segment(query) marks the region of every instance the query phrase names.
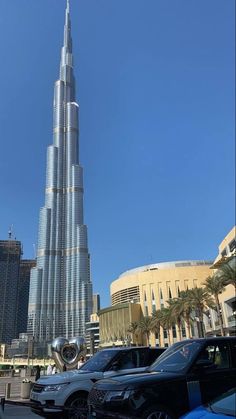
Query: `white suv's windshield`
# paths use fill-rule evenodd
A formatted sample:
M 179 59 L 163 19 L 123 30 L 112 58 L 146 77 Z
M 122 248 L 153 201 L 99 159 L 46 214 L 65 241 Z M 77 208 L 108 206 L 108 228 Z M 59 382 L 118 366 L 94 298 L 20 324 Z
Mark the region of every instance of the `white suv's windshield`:
M 88 371 L 95 372 L 95 371 L 99 372 L 104 371 L 106 367 L 112 359 L 116 356 L 119 351 L 117 350 L 118 351 L 111 349 L 113 350 L 103 350 L 97 353 L 83 365 L 80 367 L 79 371 Z
M 198 352 L 201 345 L 195 341 L 191 342 L 182 342 L 172 346 L 168 349 L 153 363 L 149 369 L 150 372 L 159 371 L 176 372 L 183 371 L 190 364 L 192 360 Z

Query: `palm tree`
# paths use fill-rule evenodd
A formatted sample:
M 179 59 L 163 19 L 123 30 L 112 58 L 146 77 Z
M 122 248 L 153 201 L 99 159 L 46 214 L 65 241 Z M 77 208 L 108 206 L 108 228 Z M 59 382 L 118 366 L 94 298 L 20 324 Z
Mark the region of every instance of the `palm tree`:
M 220 306 L 219 298 L 219 294 L 226 290 L 225 289 L 224 284 L 222 278 L 216 275 L 214 275 L 206 278 L 204 285 L 207 292 L 214 297 L 215 302 L 221 330 L 221 335 L 223 336 L 225 335 L 224 331 L 222 314 Z
M 189 291 L 189 297 L 192 307 L 195 311 L 197 316 L 199 319 L 200 328 L 199 333 L 199 337 L 204 337 L 205 335 L 204 329 L 203 318 L 204 311 L 205 311 L 209 308 L 214 308 L 215 306 L 214 300 L 212 298 L 209 293 L 206 289 L 198 287 L 196 287 L 190 290 Z
M 131 322 L 127 330 L 127 332 L 132 333 L 130 334 L 135 336 L 135 342 L 137 347 L 138 343 L 138 335 L 137 333 L 139 325 L 137 321 L 133 321 L 135 322 Z
M 167 331 L 167 333 L 169 345 L 171 344 L 170 337 L 170 328 L 175 325 L 175 321 L 173 317 L 173 315 L 170 309 L 171 308 L 162 308 L 160 311 L 160 324 L 163 329 Z
M 179 294 L 179 311 L 182 316 L 183 320 L 186 322 L 188 333 L 188 337 L 192 338 L 192 334 L 191 327 L 192 319 L 191 314 L 193 310 L 192 302 L 190 292 L 191 291 L 187 290 L 185 291 L 181 291 Z
M 151 331 L 156 335 L 158 336 L 159 346 L 160 344 L 160 337 L 161 319 L 161 310 L 157 310 L 153 312 L 152 317 L 152 322 Z
M 228 262 L 223 264 L 219 269 L 216 274 L 223 282 L 223 283 L 225 286 L 230 284 L 234 286 L 236 289 L 236 258 L 235 256 Z
M 150 316 L 146 316 L 142 318 L 138 324 L 138 329 L 140 332 L 146 334 L 147 344 L 149 347 L 149 343 L 150 333 L 152 329 L 152 317 Z
M 183 306 L 181 303 L 181 299 L 179 298 L 174 298 L 167 301 L 173 320 L 177 325 L 180 341 L 182 337 L 182 326 L 183 310 Z

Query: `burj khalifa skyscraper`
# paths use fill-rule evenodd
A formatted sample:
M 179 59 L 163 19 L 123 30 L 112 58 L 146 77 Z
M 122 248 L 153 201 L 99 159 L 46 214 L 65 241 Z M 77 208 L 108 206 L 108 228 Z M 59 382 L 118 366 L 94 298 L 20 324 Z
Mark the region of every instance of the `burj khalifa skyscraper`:
M 53 113 L 53 144 L 48 147 L 47 154 L 45 205 L 40 210 L 37 255 L 37 265 L 31 272 L 28 320 L 28 333 L 34 336 L 36 342 L 51 341 L 54 337 L 62 336 L 69 338 L 85 335 L 85 325 L 92 311 L 92 283 L 90 277 L 90 259 L 87 241 L 87 228 L 84 223 L 83 210 L 83 170 L 79 162 L 79 134 L 78 119 L 79 107 L 75 100 L 75 83 L 73 68 L 71 29 L 69 0 L 67 0 L 64 31 L 64 44 L 61 51 L 60 74 L 59 80 L 55 81 Z

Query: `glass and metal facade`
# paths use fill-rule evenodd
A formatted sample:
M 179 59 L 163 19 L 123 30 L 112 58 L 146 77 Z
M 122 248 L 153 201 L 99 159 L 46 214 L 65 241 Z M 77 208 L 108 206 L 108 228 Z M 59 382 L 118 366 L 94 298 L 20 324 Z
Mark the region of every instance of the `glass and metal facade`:
M 35 260 L 26 259 L 20 261 L 19 284 L 18 298 L 17 311 L 17 338 L 21 334 L 26 333 L 27 329 L 28 308 L 29 298 L 30 276 L 31 269 L 37 264 Z
M 0 316 L 0 343 L 10 343 L 12 339 L 16 338 L 17 334 L 17 311 L 18 301 L 19 285 L 20 263 L 22 250 L 20 241 L 13 240 L 9 239 L 10 240 L 0 240 L 0 285 L 1 293 Z
M 64 32 L 64 44 L 62 48 L 59 80 L 55 82 L 53 112 L 53 144 L 48 147 L 47 158 L 45 205 L 40 211 L 37 257 L 37 265 L 31 272 L 31 277 L 28 320 L 28 332 L 34 336 L 35 341 L 49 341 L 58 336 L 63 336 L 68 338 L 85 334 L 85 323 L 89 321 L 89 317 L 92 312 L 92 284 L 90 278 L 90 260 L 87 241 L 87 227 L 84 223 L 83 210 L 83 170 L 79 162 L 79 128 L 78 123 L 79 107 L 75 100 L 75 82 L 73 68 L 72 46 L 69 1 L 67 2 Z

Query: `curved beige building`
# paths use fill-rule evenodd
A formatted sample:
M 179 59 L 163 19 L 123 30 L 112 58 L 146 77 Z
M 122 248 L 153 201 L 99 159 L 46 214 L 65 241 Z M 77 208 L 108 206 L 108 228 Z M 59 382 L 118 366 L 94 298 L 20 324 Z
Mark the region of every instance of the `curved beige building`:
M 194 261 L 181 261 L 160 263 L 143 266 L 125 272 L 116 280 L 111 283 L 110 291 L 112 302 L 112 307 L 100 311 L 99 316 L 101 324 L 105 327 L 101 327 L 101 344 L 106 345 L 115 333 L 115 331 L 122 330 L 122 338 L 127 332 L 128 325 L 132 322 L 138 320 L 136 315 L 134 319 L 130 314 L 130 310 L 126 309 L 130 321 L 126 320 L 126 329 L 121 327 L 120 321 L 115 322 L 110 320 L 116 311 L 117 319 L 119 319 L 119 306 L 123 311 L 125 304 L 132 304 L 140 306 L 140 318 L 144 316 L 151 316 L 154 311 L 167 306 L 167 301 L 171 298 L 178 297 L 180 291 L 190 289 L 197 286 L 201 286 L 208 276 L 212 275 L 210 268 L 213 262 L 200 260 Z M 167 333 L 162 329 L 161 342 L 158 342 L 153 334 L 151 337 L 151 345 L 159 344 L 163 346 L 168 344 Z M 173 327 L 171 334 L 171 339 L 173 342 L 179 339 L 177 328 Z M 182 336 L 186 336 L 187 333 L 183 324 Z M 140 343 L 146 344 L 145 339 L 141 339 Z M 109 322 L 109 328 L 104 326 Z M 120 341 L 119 336 L 117 341 Z
M 208 276 L 212 274 L 211 268 L 213 261 L 177 261 L 175 262 L 168 262 L 149 265 L 144 266 L 124 272 L 119 278 L 111 283 L 110 290 L 112 305 L 129 302 L 140 303 L 144 315 L 151 315 L 153 311 L 162 308 L 170 298 L 178 297 L 180 291 L 189 289 L 202 284 Z

